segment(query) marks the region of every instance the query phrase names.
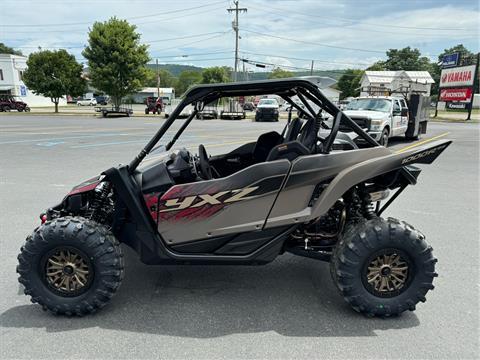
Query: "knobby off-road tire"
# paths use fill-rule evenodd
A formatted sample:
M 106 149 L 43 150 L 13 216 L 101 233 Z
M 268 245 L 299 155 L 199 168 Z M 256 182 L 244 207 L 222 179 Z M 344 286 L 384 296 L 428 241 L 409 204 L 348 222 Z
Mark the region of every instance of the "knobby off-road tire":
M 404 222 L 391 218 L 377 218 L 349 226 L 340 242 L 334 251 L 330 265 L 331 274 L 335 284 L 346 301 L 358 312 L 371 316 L 385 317 L 398 315 L 407 310 L 414 310 L 417 303 L 426 301 L 425 296 L 428 291 L 434 289 L 433 278 L 437 276 L 435 272 L 435 264 L 438 260 L 432 256 L 432 249 L 426 242 L 423 234 Z M 381 293 L 374 286 L 375 282 L 369 283 L 373 276 L 371 271 L 379 268 L 383 270 L 384 255 L 396 254 L 397 263 L 392 267 L 397 273 L 407 265 L 406 273 L 399 277 L 404 279 L 403 285 L 397 282 L 398 289 L 394 289 L 394 284 L 389 282 L 388 287 L 393 291 L 385 291 L 384 285 Z M 376 284 L 386 285 L 380 282 Z
M 20 274 L 19 282 L 25 286 L 24 293 L 31 296 L 31 302 L 40 304 L 43 308 L 55 314 L 71 316 L 81 316 L 93 313 L 106 305 L 118 289 L 122 281 L 124 268 L 123 256 L 119 243 L 110 231 L 103 226 L 93 221 L 78 217 L 66 217 L 49 221 L 39 227 L 28 237 L 18 257 L 19 263 L 16 270 Z M 72 277 L 72 271 L 77 277 Z M 58 272 L 61 267 L 62 271 Z

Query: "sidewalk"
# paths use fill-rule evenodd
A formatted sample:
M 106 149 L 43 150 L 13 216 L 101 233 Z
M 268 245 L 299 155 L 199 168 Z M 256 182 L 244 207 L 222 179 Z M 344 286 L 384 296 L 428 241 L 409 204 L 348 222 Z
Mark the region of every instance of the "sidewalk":
M 469 114 L 466 112 L 460 112 L 442 111 L 438 111 L 437 117 L 433 117 L 434 113 L 434 110 L 431 111 L 430 116 L 430 121 L 447 122 L 463 122 L 476 123 L 480 122 L 480 113 L 478 109 L 474 109 L 471 114 L 471 120 L 465 120 Z

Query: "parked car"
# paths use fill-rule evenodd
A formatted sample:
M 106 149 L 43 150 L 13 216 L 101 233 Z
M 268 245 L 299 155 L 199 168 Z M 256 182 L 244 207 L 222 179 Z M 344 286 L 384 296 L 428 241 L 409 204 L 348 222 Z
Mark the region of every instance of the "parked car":
M 109 100 L 110 99 L 106 96 L 100 95 L 102 96 L 96 96 L 95 99 L 97 104 L 100 105 L 107 105 Z
M 81 99 L 77 100 L 77 106 L 93 106 L 97 105 L 97 100 L 94 98 L 87 98 L 85 99 Z
M 201 111 L 197 113 L 196 118 L 199 119 L 203 120 L 204 119 L 218 119 L 219 116 L 218 111 L 216 106 L 208 106 L 210 107 L 206 107 Z
M 272 98 L 265 98 L 260 100 L 257 106 L 255 117 L 255 121 L 278 121 L 279 117 L 279 104 L 277 100 Z
M 181 99 L 174 99 L 171 103 L 171 104 L 165 106 L 164 113 L 165 118 L 168 118 L 170 115 L 175 109 L 181 101 Z M 190 105 L 183 107 L 181 113 L 177 116 L 180 118 L 186 118 L 190 116 L 194 110 L 194 108 L 190 103 Z
M 351 101 L 349 100 L 343 99 L 345 100 L 341 100 L 338 102 L 338 106 L 340 110 L 344 110 L 349 103 Z
M 12 110 L 16 110 L 20 112 L 27 111 L 25 112 L 30 111 L 30 109 L 26 103 L 22 101 L 15 98 L 14 96 L 10 95 L 2 95 L 4 96 L 0 96 L 0 111 L 2 111 L 7 112 Z
M 255 106 L 253 102 L 245 102 L 243 105 L 243 110 L 248 111 L 253 111 L 255 110 Z

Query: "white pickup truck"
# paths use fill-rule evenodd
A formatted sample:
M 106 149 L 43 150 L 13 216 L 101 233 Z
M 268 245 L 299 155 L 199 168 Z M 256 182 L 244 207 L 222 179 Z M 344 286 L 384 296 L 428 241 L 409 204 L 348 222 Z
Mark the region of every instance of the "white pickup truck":
M 389 138 L 396 136 L 406 136 L 409 123 L 409 111 L 406 100 L 400 97 L 372 96 L 361 97 L 351 100 L 345 108 L 344 113 L 357 123 L 361 127 L 367 130 L 369 134 L 382 145 L 387 146 Z

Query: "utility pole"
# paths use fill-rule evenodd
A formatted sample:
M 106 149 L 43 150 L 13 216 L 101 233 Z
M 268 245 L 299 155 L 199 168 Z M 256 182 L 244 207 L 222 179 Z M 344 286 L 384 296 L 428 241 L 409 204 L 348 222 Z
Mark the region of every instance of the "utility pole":
M 238 16 L 239 12 L 247 12 L 247 8 L 239 8 L 239 0 L 234 0 L 235 8 L 229 8 L 226 10 L 230 13 L 235 12 L 235 19 L 232 23 L 232 27 L 235 32 L 235 53 L 234 74 L 234 81 L 237 81 L 238 60 L 239 38 L 239 24 L 238 20 L 239 18 Z
M 477 87 L 477 85 L 479 82 L 478 78 L 479 76 L 480 57 L 480 53 L 477 53 L 476 65 L 474 73 L 474 81 L 472 87 L 472 93 L 468 109 L 468 115 L 466 119 L 467 120 L 471 120 L 471 114 L 473 106 L 473 102 L 475 97 L 475 90 Z
M 313 75 L 314 61 L 313 59 L 311 62 L 310 76 L 311 75 L 312 76 Z
M 158 59 L 156 59 L 156 63 L 157 79 L 157 97 L 160 97 L 160 77 L 159 70 Z

